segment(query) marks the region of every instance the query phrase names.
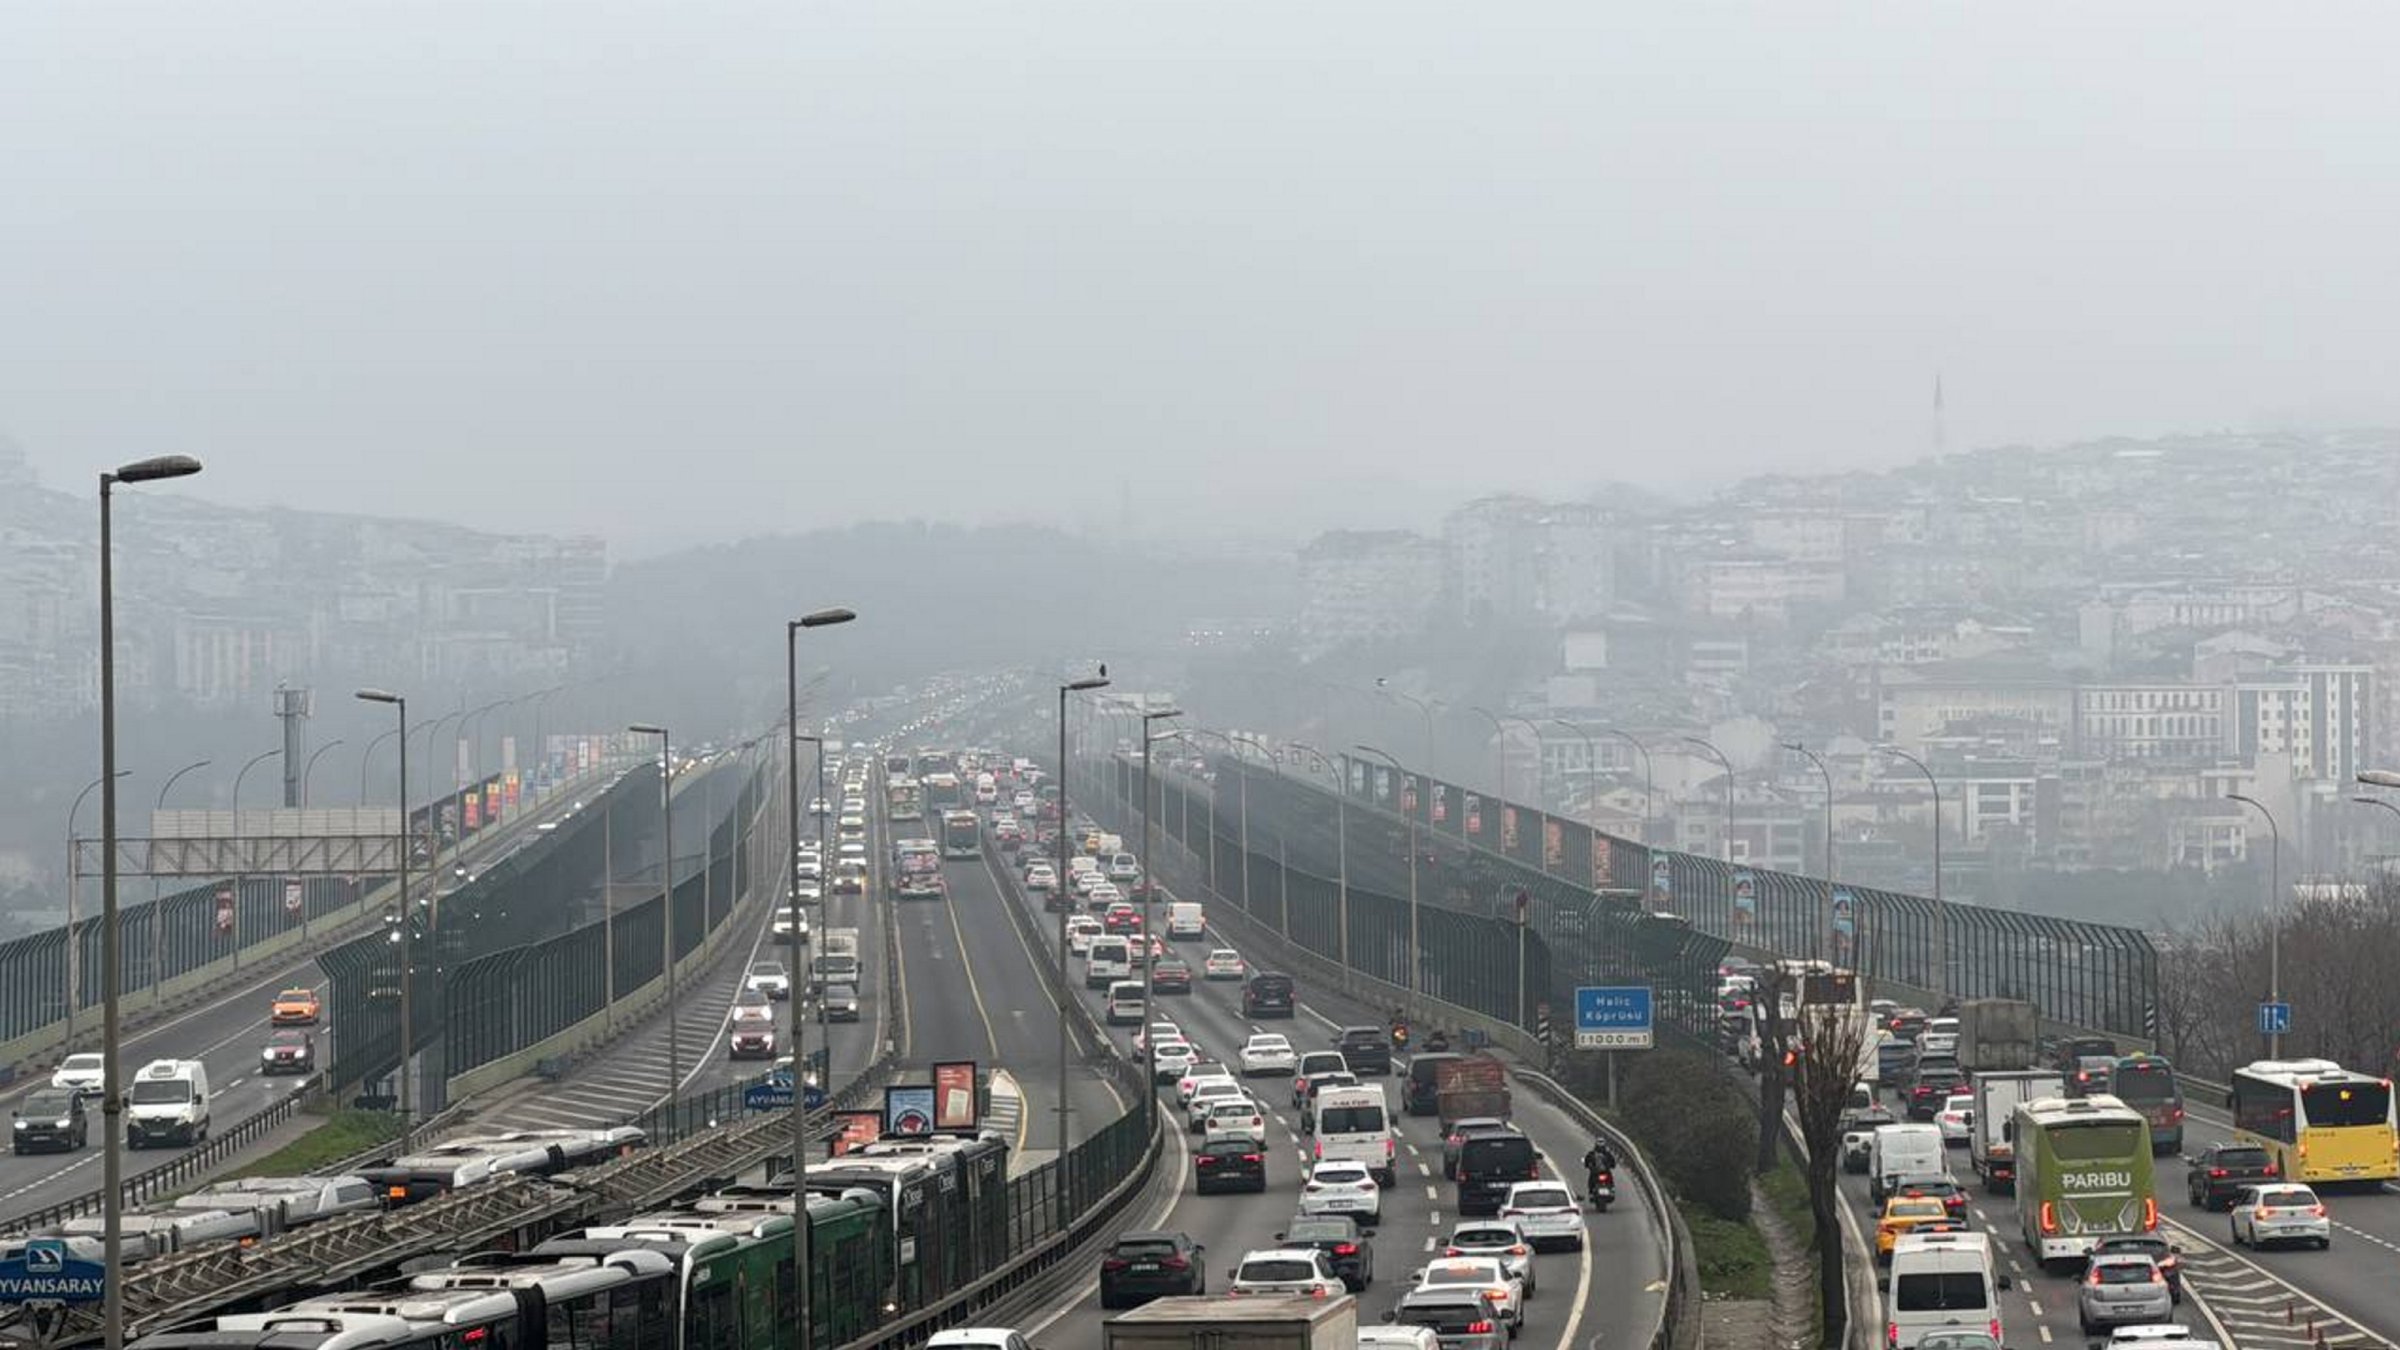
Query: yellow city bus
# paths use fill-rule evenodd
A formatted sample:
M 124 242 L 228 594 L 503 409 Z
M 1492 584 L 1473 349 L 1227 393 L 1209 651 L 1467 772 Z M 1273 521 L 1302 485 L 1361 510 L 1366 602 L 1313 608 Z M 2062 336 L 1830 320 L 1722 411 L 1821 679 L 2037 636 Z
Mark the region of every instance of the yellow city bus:
M 2234 1073 L 2231 1110 L 2238 1136 L 2268 1150 L 2285 1180 L 2307 1183 L 2400 1179 L 2400 1118 L 2395 1117 L 2391 1080 L 2351 1072 L 2327 1059 L 2257 1061 Z

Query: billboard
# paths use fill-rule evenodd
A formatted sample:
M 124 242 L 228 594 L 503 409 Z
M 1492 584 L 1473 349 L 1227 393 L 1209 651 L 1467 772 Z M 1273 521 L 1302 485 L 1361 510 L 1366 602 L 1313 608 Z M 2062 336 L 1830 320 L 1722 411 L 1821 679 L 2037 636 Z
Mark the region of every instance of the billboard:
M 890 1085 L 885 1088 L 883 1127 L 885 1133 L 900 1135 L 924 1135 L 934 1132 L 936 1116 L 936 1089 L 931 1085 Z
M 934 1126 L 937 1130 L 974 1131 L 978 1124 L 977 1094 L 976 1087 L 977 1064 L 973 1061 L 937 1062 L 933 1067 L 935 1101 Z

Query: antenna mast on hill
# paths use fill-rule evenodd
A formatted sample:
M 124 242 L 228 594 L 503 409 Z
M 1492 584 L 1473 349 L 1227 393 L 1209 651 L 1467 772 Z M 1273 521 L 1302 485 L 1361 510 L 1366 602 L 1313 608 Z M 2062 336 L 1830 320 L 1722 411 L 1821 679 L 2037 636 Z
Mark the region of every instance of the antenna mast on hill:
M 1944 392 L 1942 374 L 1937 371 L 1933 387 L 1933 456 L 1939 460 L 1946 452 L 1946 428 Z

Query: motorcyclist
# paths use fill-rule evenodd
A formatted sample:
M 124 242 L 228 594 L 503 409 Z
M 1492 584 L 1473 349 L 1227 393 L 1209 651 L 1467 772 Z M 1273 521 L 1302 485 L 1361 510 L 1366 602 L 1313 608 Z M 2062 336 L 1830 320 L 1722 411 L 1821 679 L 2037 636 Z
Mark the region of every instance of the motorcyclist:
M 1441 1029 L 1437 1028 L 1428 1033 L 1425 1044 L 1425 1049 L 1429 1052 L 1437 1053 L 1449 1051 L 1450 1047 L 1449 1041 L 1445 1033 Z
M 1608 1185 L 1613 1192 L 1613 1173 L 1618 1164 L 1613 1150 L 1605 1138 L 1596 1138 L 1582 1159 L 1587 1175 L 1587 1193 L 1596 1200 L 1603 1185 Z

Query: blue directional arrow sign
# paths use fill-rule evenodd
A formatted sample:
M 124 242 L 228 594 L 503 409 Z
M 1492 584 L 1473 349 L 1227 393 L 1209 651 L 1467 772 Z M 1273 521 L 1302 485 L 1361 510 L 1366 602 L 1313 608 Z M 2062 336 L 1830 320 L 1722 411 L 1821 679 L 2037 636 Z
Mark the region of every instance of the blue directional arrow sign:
M 1650 1049 L 1654 1043 L 1652 988 L 1645 986 L 1615 986 L 1611 987 L 1580 987 L 1575 991 L 1576 1044 L 1579 1049 Z
M 2288 1034 L 2291 1028 L 2291 1006 L 2288 1001 L 2263 1001 L 2258 1005 L 2257 1024 L 2258 1033 L 2262 1035 L 2275 1035 Z

